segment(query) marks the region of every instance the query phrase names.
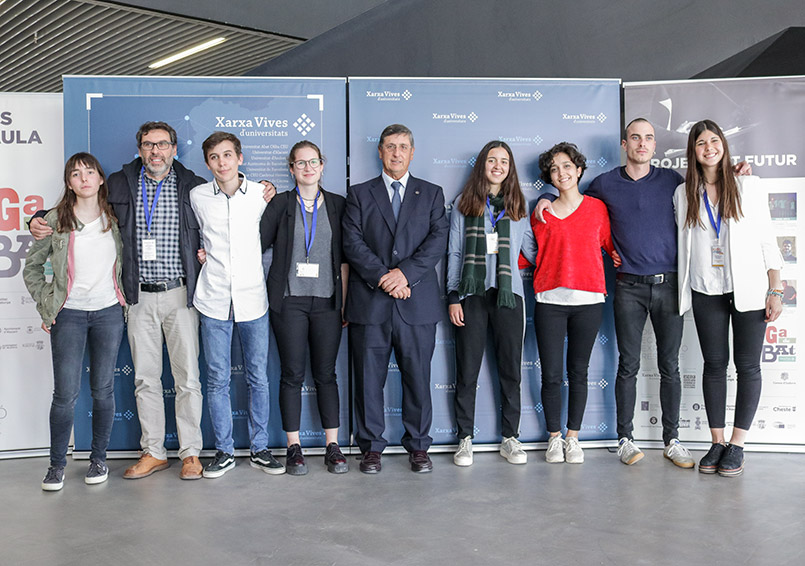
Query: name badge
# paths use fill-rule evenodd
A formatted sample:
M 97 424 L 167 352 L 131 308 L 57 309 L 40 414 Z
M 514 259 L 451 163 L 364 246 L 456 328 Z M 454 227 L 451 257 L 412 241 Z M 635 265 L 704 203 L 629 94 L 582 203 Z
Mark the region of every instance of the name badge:
M 296 276 L 300 278 L 319 278 L 319 264 L 317 263 L 298 262 L 296 265 Z
M 725 251 L 724 246 L 716 244 L 711 245 L 711 251 L 712 267 L 723 267 L 725 264 Z
M 486 233 L 486 246 L 488 254 L 498 254 L 498 232 Z
M 157 253 L 156 238 L 145 238 L 142 242 L 143 247 L 142 250 L 142 259 L 145 261 L 157 261 Z

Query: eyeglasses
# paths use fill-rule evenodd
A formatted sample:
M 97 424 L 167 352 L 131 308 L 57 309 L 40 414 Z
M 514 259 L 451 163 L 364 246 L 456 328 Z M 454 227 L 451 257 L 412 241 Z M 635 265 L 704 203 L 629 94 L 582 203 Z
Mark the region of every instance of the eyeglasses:
M 411 146 L 407 144 L 400 144 L 400 145 L 389 143 L 383 146 L 385 150 L 389 152 L 393 152 L 399 148 L 402 152 L 406 152 L 410 150 Z
M 155 146 L 161 150 L 165 150 L 174 145 L 171 141 L 161 140 L 157 142 L 144 141 L 140 143 L 140 148 L 149 151 Z
M 293 162 L 294 167 L 299 170 L 303 170 L 307 164 L 312 168 L 316 168 L 323 164 L 323 160 L 318 158 L 307 160 L 298 160 Z

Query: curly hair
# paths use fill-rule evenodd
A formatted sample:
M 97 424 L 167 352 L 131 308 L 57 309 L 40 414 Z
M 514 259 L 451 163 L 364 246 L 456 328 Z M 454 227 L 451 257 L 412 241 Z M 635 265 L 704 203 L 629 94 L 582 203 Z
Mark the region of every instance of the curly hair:
M 581 168 L 581 172 L 579 176 L 580 181 L 586 168 L 586 158 L 579 150 L 575 144 L 567 142 L 560 142 L 539 156 L 538 161 L 541 180 L 548 184 L 552 184 L 550 170 L 556 155 L 560 153 L 566 153 L 575 166 Z

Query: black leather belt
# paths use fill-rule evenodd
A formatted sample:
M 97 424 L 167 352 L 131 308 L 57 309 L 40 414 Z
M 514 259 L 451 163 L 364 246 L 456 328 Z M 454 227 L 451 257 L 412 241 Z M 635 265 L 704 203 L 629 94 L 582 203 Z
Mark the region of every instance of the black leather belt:
M 185 278 L 178 278 L 173 280 L 148 283 L 140 283 L 140 290 L 146 292 L 150 292 L 154 293 L 168 291 L 185 285 Z
M 626 273 L 617 273 L 616 278 L 619 280 L 636 283 L 640 283 L 652 285 L 661 284 L 667 281 L 675 279 L 677 274 L 674 272 L 670 272 L 666 273 L 663 273 L 651 275 L 637 275 Z

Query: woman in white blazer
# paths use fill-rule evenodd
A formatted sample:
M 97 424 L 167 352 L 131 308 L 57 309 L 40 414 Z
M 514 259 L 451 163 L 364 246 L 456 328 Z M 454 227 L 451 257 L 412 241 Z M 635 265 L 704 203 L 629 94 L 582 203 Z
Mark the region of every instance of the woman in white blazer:
M 674 197 L 679 247 L 678 258 L 680 315 L 692 308 L 704 362 L 702 379 L 704 400 L 713 443 L 709 451 L 700 461 L 699 472 L 718 473 L 723 476 L 737 476 L 743 472 L 743 445 L 758 405 L 761 388 L 760 360 L 766 324 L 777 319 L 782 310 L 782 288 L 780 276 L 783 260 L 773 236 L 766 192 L 759 185 L 757 177 L 734 177 L 727 141 L 720 127 L 711 120 L 704 120 L 695 124 L 690 131 L 687 149 L 688 169 L 685 183 L 677 188 Z M 734 427 L 729 444 L 725 443 L 726 376 L 729 359 L 729 325 L 733 332 L 733 357 L 737 373 Z

